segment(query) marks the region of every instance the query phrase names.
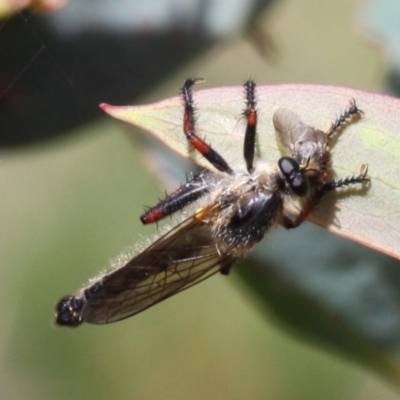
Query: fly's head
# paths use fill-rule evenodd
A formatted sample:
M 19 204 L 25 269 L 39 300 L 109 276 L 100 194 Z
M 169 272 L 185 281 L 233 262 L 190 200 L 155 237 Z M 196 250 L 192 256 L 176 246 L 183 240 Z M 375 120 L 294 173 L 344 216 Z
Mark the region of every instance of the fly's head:
M 329 138 L 328 134 L 302 122 L 297 114 L 285 108 L 280 108 L 273 114 L 273 122 L 277 141 L 283 152 L 289 154 L 292 159 L 297 163 L 299 167 L 293 166 L 293 172 L 297 177 L 297 182 L 293 181 L 294 185 L 299 184 L 300 175 L 309 182 L 311 186 L 320 183 L 326 179 L 327 175 L 327 168 L 329 160 L 329 148 L 328 146 Z M 289 175 L 280 167 L 282 173 L 289 178 L 289 190 L 291 179 Z M 294 187 L 292 192 L 296 194 L 296 187 Z M 285 164 L 291 164 L 285 161 L 281 161 Z M 282 165 L 282 167 L 289 167 L 289 165 Z M 305 184 L 301 184 L 304 189 Z
M 284 194 L 297 196 L 298 197 L 303 197 L 307 196 L 310 192 L 310 182 L 307 176 L 308 168 L 302 168 L 299 164 L 294 158 L 288 157 L 281 157 L 278 162 L 279 177 L 277 179 L 277 183 L 279 188 Z

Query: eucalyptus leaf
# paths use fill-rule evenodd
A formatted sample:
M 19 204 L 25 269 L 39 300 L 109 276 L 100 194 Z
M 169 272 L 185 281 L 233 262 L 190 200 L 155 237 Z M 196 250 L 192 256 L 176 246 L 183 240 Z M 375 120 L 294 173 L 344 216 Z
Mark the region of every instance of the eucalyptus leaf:
M 257 101 L 259 113 L 258 134 L 258 155 L 261 159 L 276 162 L 280 156 L 272 121 L 273 113 L 283 106 L 298 114 L 303 122 L 325 131 L 354 98 L 364 113 L 362 120 L 349 124 L 333 141 L 332 152 L 333 176 L 339 178 L 357 175 L 362 164 L 368 163 L 371 186 L 365 190 L 352 190 L 346 193 L 330 193 L 308 219 L 337 234 L 361 243 L 400 259 L 400 176 L 397 169 L 400 152 L 400 100 L 386 96 L 347 88 L 312 85 L 278 85 L 274 86 L 258 86 L 257 91 Z M 244 91 L 242 87 L 221 87 L 196 92 L 194 96 L 197 107 L 197 133 L 208 141 L 233 167 L 243 162 L 242 154 L 245 120 L 241 117 L 244 107 Z M 120 119 L 147 130 L 178 153 L 194 160 L 197 164 L 210 167 L 206 160 L 190 149 L 182 131 L 182 101 L 178 96 L 155 103 L 142 106 L 121 106 L 101 105 L 102 109 L 114 117 Z

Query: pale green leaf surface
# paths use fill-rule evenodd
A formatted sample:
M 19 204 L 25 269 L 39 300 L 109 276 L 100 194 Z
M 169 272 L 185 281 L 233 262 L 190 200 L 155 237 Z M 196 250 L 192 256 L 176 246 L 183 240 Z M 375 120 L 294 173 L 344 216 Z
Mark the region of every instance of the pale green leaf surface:
M 308 85 L 258 86 L 257 93 L 259 115 L 258 136 L 259 158 L 276 162 L 280 155 L 276 141 L 272 120 L 273 112 L 283 106 L 297 113 L 303 122 L 321 129 L 325 130 L 348 105 L 351 98 L 355 98 L 359 107 L 364 111 L 364 117 L 359 121 L 351 124 L 333 141 L 332 155 L 334 176 L 339 178 L 358 174 L 362 163 L 368 163 L 371 185 L 363 189 L 352 189 L 350 194 L 333 194 L 326 197 L 318 209 L 313 212 L 309 219 L 335 233 L 351 239 L 400 259 L 400 178 L 397 167 L 400 154 L 400 100 L 386 96 L 342 87 Z M 243 160 L 242 149 L 245 122 L 241 115 L 244 106 L 243 87 L 221 87 L 212 89 L 196 91 L 194 96 L 197 108 L 197 132 L 216 148 L 232 166 Z M 197 164 L 209 167 L 207 161 L 189 148 L 182 131 L 182 102 L 180 98 L 174 97 L 153 104 L 141 106 L 118 106 L 102 105 L 103 110 L 115 117 L 147 130 L 181 155 L 192 157 Z

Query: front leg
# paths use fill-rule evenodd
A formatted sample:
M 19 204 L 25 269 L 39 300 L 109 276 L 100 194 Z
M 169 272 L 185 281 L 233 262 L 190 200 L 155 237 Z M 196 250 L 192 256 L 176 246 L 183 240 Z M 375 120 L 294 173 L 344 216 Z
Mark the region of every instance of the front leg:
M 292 219 L 284 215 L 283 215 L 280 222 L 282 226 L 288 229 L 292 229 L 297 227 L 302 224 L 309 214 L 313 211 L 324 195 L 331 191 L 341 188 L 344 186 L 348 186 L 356 184 L 361 184 L 370 182 L 370 180 L 367 176 L 368 170 L 368 165 L 364 163 L 361 167 L 359 175 L 342 179 L 334 180 L 330 182 L 322 183 L 316 187 L 313 194 L 307 202 L 305 206 L 293 221 Z

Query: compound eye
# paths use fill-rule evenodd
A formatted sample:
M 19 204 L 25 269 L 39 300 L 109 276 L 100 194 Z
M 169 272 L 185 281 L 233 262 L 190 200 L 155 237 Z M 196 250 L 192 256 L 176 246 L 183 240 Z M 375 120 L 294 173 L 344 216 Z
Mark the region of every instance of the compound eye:
M 289 185 L 294 194 L 295 194 L 300 197 L 306 196 L 309 190 L 309 184 L 308 179 L 304 177 L 301 173 L 302 172 L 298 172 L 293 179 Z
M 283 157 L 279 159 L 278 164 L 281 173 L 284 179 L 284 185 L 286 189 L 291 192 L 300 197 L 307 195 L 309 188 L 309 183 L 307 178 L 303 174 L 297 161 L 290 157 Z
M 279 159 L 278 164 L 280 170 L 283 176 L 287 177 L 285 178 L 290 178 L 290 177 L 295 171 L 299 171 L 300 168 L 298 163 L 292 158 L 288 157 L 283 157 Z

